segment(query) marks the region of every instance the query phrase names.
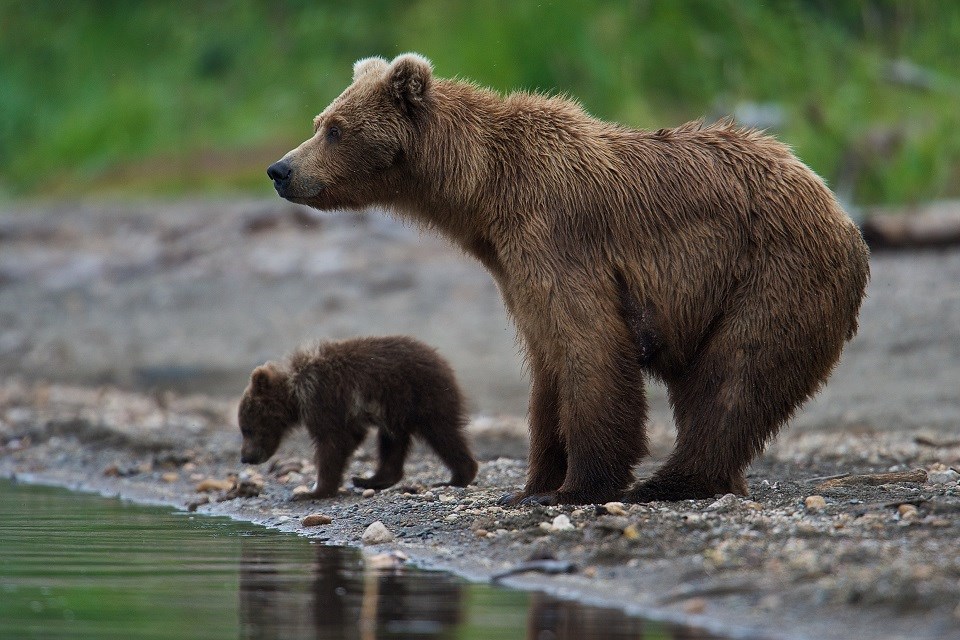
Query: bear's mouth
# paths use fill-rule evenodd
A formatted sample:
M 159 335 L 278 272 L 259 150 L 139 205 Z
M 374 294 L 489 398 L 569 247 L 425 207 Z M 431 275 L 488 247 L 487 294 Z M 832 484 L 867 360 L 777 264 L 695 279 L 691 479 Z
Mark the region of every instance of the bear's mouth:
M 288 185 L 274 184 L 275 188 L 279 196 L 290 201 L 301 203 L 300 201 L 309 200 L 318 197 L 327 189 L 327 185 L 323 184 L 318 185 L 312 192 L 304 193 L 294 192 Z

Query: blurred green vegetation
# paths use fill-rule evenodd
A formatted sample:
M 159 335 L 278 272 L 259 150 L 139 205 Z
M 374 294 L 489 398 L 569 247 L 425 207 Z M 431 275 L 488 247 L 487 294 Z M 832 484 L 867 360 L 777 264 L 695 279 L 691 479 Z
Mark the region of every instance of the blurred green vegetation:
M 77 2 L 0 0 L 0 194 L 9 197 L 70 197 L 94 193 L 149 195 L 241 190 L 269 194 L 264 167 L 311 133 L 310 119 L 348 84 L 354 59 L 416 50 L 433 59 L 438 75 L 468 78 L 502 91 L 529 89 L 573 95 L 594 115 L 639 127 L 660 128 L 703 116 L 709 120 L 730 113 L 769 127 L 844 196 L 861 204 L 906 202 L 960 196 L 960 3 L 943 0 L 669 0 L 528 2 L 447 0 L 336 2 L 172 1 L 137 3 L 115 0 Z

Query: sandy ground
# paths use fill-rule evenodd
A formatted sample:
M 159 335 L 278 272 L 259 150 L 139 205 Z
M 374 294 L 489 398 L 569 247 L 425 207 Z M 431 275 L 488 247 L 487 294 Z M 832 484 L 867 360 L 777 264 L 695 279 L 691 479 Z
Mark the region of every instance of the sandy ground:
M 184 506 L 204 501 L 197 511 L 232 515 L 345 544 L 360 544 L 365 527 L 380 519 L 396 538 L 373 549 L 401 549 L 415 561 L 484 579 L 533 557 L 549 556 L 575 565 L 574 574 L 528 574 L 505 581 L 738 635 L 785 638 L 960 638 L 960 487 L 951 466 L 960 470 L 960 250 L 877 254 L 859 333 L 826 388 L 808 404 L 751 470 L 751 497 L 604 508 L 498 508 L 494 499 L 524 481 L 526 383 L 511 328 L 489 276 L 442 241 L 376 215 L 319 215 L 284 203 L 250 201 L 128 205 L 62 204 L 0 210 L 0 474 Z M 345 486 L 340 498 L 312 503 L 289 502 L 294 487 L 311 480 L 303 435 L 283 447 L 278 468 L 240 466 L 234 406 L 251 367 L 308 339 L 408 332 L 436 346 L 451 360 L 472 402 L 471 436 L 483 462 L 477 484 L 466 489 L 429 488 L 447 476 L 429 453 L 415 452 L 402 485 L 367 498 Z M 669 451 L 673 432 L 662 389 L 652 387 L 654 459 Z M 300 517 L 318 511 L 333 519 L 329 525 L 302 527 Z M 350 473 L 371 471 L 370 454 L 357 458 Z M 208 479 L 225 481 L 224 489 L 195 490 Z M 250 497 L 225 498 L 236 484 Z M 649 474 L 656 460 L 641 465 L 637 475 Z

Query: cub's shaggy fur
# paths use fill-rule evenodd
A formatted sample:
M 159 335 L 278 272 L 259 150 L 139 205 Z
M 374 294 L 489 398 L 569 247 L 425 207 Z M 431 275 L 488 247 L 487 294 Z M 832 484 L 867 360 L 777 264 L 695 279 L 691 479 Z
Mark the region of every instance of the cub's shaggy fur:
M 241 461 L 252 464 L 262 463 L 275 453 L 285 435 L 299 423 L 306 427 L 316 446 L 317 481 L 313 491 L 298 498 L 322 498 L 336 496 L 349 457 L 364 440 L 368 426 L 378 426 L 379 464 L 372 478 L 352 478 L 356 487 L 382 489 L 400 482 L 412 435 L 426 442 L 452 472 L 450 485 L 467 486 L 474 478 L 478 469 L 462 430 L 466 423 L 462 396 L 450 365 L 430 347 L 408 337 L 396 336 L 317 343 L 295 350 L 284 363 L 267 363 L 255 369 L 240 404 L 238 419 L 243 438 Z

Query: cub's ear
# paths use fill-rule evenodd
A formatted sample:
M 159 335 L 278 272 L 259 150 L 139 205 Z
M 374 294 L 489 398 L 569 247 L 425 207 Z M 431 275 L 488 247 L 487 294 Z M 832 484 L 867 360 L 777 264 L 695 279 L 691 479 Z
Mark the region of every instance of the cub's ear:
M 387 77 L 392 98 L 400 106 L 411 115 L 421 108 L 429 91 L 432 79 L 432 65 L 429 60 L 419 54 L 408 53 L 396 57 L 391 63 L 387 72 Z
M 259 394 L 264 393 L 276 385 L 281 376 L 280 372 L 276 369 L 272 363 L 266 363 L 266 364 L 256 367 L 252 373 L 250 382 L 252 391 Z
M 389 65 L 388 61 L 383 58 L 378 56 L 359 59 L 353 66 L 353 82 L 362 76 L 372 72 L 376 72 L 381 73 L 385 72 Z

